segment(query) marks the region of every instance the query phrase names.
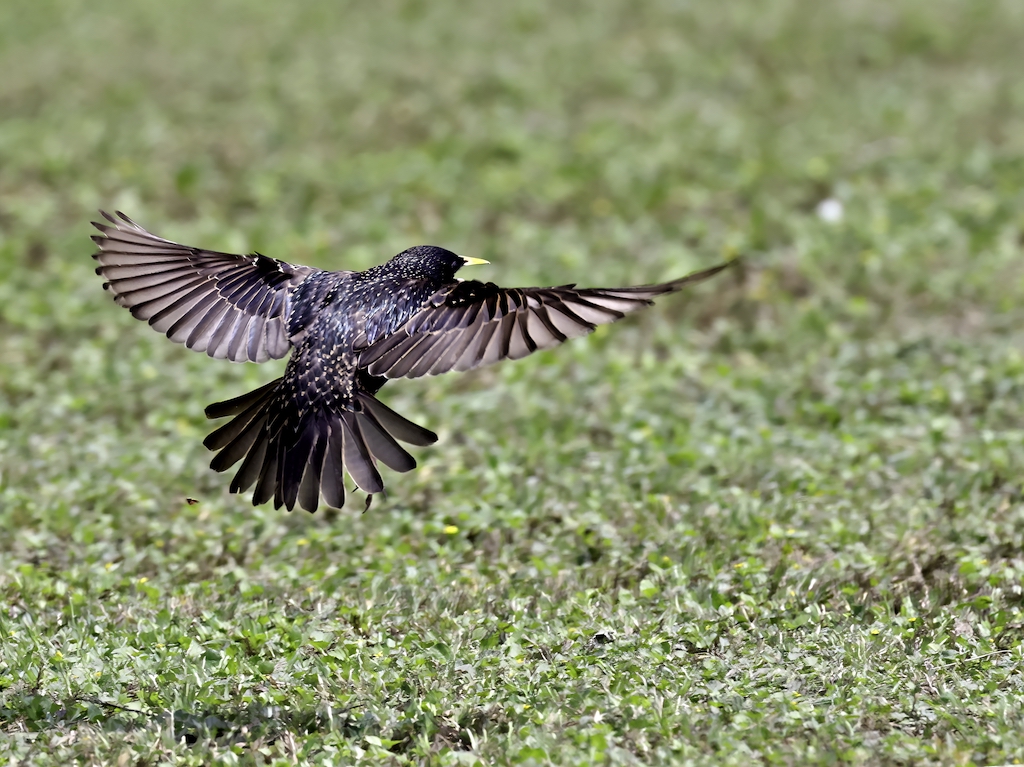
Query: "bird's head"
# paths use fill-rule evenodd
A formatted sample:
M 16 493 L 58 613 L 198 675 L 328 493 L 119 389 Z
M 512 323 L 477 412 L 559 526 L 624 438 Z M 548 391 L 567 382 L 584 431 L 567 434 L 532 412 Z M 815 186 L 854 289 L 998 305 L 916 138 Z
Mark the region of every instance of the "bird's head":
M 387 266 L 407 278 L 424 278 L 443 283 L 453 280 L 457 271 L 464 266 L 490 263 L 482 259 L 460 256 L 446 249 L 434 246 L 415 246 L 400 253 L 391 259 Z

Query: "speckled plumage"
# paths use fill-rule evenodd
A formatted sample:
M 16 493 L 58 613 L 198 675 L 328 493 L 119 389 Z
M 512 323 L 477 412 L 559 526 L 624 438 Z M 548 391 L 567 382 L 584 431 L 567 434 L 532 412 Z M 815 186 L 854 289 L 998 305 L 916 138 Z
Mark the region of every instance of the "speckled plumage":
M 651 303 L 653 298 L 719 273 L 727 263 L 664 284 L 612 289 L 577 289 L 573 284 L 549 288 L 499 288 L 496 284 L 456 279 L 456 271 L 471 261 L 437 246 L 416 246 L 365 272 L 327 271 L 291 264 L 257 254 L 242 256 L 187 247 L 150 234 L 119 212 L 116 217 L 100 211 L 108 223 L 95 223 L 98 269 L 117 302 L 173 340 L 215 358 L 260 362 L 291 354 L 282 377 L 241 397 L 207 407 L 208 418 L 234 417 L 206 438 L 204 445 L 218 452 L 210 466 L 221 472 L 242 461 L 229 487 L 233 493 L 253 489 L 254 506 L 273 499 L 276 507 L 317 509 L 321 498 L 331 507 L 344 504 L 343 469 L 369 497 L 385 488 L 377 463 L 403 473 L 415 467 L 415 459 L 399 444 L 428 445 L 437 436 L 389 409 L 374 397 L 388 379 L 467 370 L 503 359 L 516 359 L 582 335 Z

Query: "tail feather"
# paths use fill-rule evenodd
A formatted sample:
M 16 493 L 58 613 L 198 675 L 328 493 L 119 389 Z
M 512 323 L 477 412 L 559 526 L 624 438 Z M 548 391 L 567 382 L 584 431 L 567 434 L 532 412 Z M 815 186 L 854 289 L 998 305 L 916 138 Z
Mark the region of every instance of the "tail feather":
M 258 416 L 262 415 L 265 420 L 264 410 L 267 404 L 265 400 L 259 400 L 232 420 L 208 435 L 202 444 L 211 450 L 220 450 L 236 440 L 246 429 L 250 428 L 253 422 L 259 420 Z
M 252 502 L 254 506 L 261 505 L 274 497 L 277 483 L 277 473 L 279 454 L 276 444 L 271 444 L 268 438 L 265 454 L 253 494 Z
M 267 420 L 266 414 L 251 419 L 237 435 L 229 442 L 221 446 L 221 450 L 211 462 L 211 467 L 216 471 L 223 471 L 236 463 L 249 453 L 265 428 Z M 218 449 L 208 444 L 209 449 Z M 227 426 L 233 426 L 233 422 Z
M 383 481 L 363 436 L 361 432 L 359 422 L 351 411 L 347 411 L 342 414 L 341 422 L 344 428 L 344 438 L 343 455 L 347 470 L 361 489 L 369 493 L 377 493 L 383 490 Z
M 370 453 L 391 469 L 400 472 L 407 472 L 416 467 L 416 462 L 412 455 L 402 448 L 394 437 L 386 431 L 373 415 L 372 411 L 367 410 L 357 415 L 360 430 Z
M 300 422 L 297 439 L 290 447 L 283 442 L 279 443 L 281 454 L 278 466 L 279 473 L 277 487 L 275 494 L 275 509 L 283 505 L 290 510 L 295 506 L 301 481 L 307 470 L 311 451 L 316 437 L 317 419 L 308 417 Z
M 249 453 L 260 437 L 266 425 L 270 404 L 274 396 L 280 379 L 270 383 L 241 397 L 222 403 L 217 403 L 207 408 L 207 413 L 216 408 L 231 409 L 236 416 L 231 421 L 208 435 L 203 443 L 208 449 L 222 451 L 211 461 L 211 468 L 217 471 L 224 471 Z
M 229 491 L 233 493 L 242 493 L 247 491 L 259 478 L 264 465 L 266 455 L 269 444 L 269 440 L 265 433 L 261 433 L 259 438 L 246 456 L 231 482 Z M 219 471 L 227 470 L 229 464 L 219 469 L 211 463 L 211 467 Z
M 265 385 L 233 399 L 211 404 L 206 408 L 205 412 L 207 419 L 217 419 L 241 413 L 247 409 L 254 403 L 262 400 L 276 389 L 283 379 L 279 378 Z
M 339 508 L 345 503 L 344 471 L 348 472 L 359 488 L 370 495 L 384 490 L 384 483 L 377 465 L 378 461 L 396 471 L 405 472 L 416 467 L 416 460 L 398 441 L 425 446 L 437 440 L 436 435 L 403 417 L 366 392 L 359 392 L 348 407 L 309 411 L 302 415 L 282 388 L 282 378 L 239 397 L 207 407 L 209 417 L 235 416 L 231 421 L 212 432 L 203 443 L 218 452 L 211 462 L 211 469 L 224 471 L 241 461 L 230 486 L 231 493 L 242 493 L 254 486 L 252 499 L 255 506 L 274 499 L 275 507 L 284 506 L 292 511 L 296 504 L 309 511 L 316 511 L 322 501 L 328 506 Z
M 402 416 L 369 394 L 361 393 L 356 396 L 363 408 L 373 414 L 377 420 L 393 437 L 406 443 L 417 446 L 427 446 L 437 442 L 437 434 L 418 425 Z
M 298 505 L 310 512 L 315 512 L 318 508 L 324 461 L 329 433 L 325 422 L 315 435 L 308 462 L 297 492 Z
M 340 508 L 344 505 L 346 495 L 344 486 L 343 467 L 343 431 L 339 418 L 333 418 L 328 423 L 329 431 L 322 475 L 321 490 L 325 502 L 329 507 Z

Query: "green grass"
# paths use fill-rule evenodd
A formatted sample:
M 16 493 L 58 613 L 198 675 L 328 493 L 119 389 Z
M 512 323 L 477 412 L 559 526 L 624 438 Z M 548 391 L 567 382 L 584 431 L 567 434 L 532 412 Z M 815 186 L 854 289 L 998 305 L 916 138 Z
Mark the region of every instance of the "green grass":
M 1024 760 L 1024 106 L 1020 48 L 1024 8 L 1017 0 L 640 2 L 296 3 L 17 0 L 0 4 L 0 608 L 0 750 L 9 764 L 752 764 L 998 764 Z M 158 233 L 194 244 L 337 268 L 364 268 L 423 241 L 493 261 L 477 275 L 506 284 L 624 284 L 661 280 L 743 253 L 744 266 L 636 318 L 554 351 L 468 375 L 391 384 L 383 399 L 442 435 L 412 474 L 388 476 L 390 496 L 362 515 L 360 500 L 336 514 L 283 513 L 227 493 L 228 478 L 208 470 L 203 407 L 272 379 L 283 367 L 219 363 L 173 345 L 113 305 L 92 271 L 88 222 L 98 207 L 121 209 Z M 829 224 L 814 211 L 826 197 L 841 200 L 845 217 Z

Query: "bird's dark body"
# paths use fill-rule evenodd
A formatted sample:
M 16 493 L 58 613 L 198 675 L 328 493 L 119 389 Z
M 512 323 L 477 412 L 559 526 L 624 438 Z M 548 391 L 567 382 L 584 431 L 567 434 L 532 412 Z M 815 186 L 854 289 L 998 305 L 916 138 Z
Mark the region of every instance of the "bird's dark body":
M 207 407 L 208 418 L 234 417 L 204 441 L 210 449 L 219 451 L 210 466 L 221 472 L 242 461 L 230 486 L 233 493 L 253 488 L 253 502 L 316 510 L 320 498 L 334 508 L 344 504 L 343 468 L 370 495 L 383 490 L 378 461 L 399 472 L 413 469 L 416 461 L 399 443 L 430 445 L 437 436 L 385 407 L 375 396 L 389 378 L 422 376 L 470 368 L 552 347 L 651 303 L 652 298 L 718 273 L 725 264 L 669 283 L 618 289 L 535 288 L 503 289 L 494 284 L 457 280 L 456 271 L 472 261 L 439 247 L 417 246 L 365 272 L 317 270 L 258 255 L 238 256 L 191 248 L 154 236 L 122 215 L 102 214 L 113 226 L 98 223 L 99 269 L 118 303 L 174 340 L 215 357 L 258 362 L 291 354 L 282 377 L 246 395 Z
M 284 374 L 284 384 L 295 384 L 303 407 L 349 400 L 353 393 L 352 386 L 370 387 L 375 394 L 387 379 L 383 377 L 365 376 L 367 382 L 357 381 L 357 352 L 404 325 L 421 306 L 448 281 L 455 279 L 454 254 L 451 254 L 453 266 L 449 273 L 428 273 L 424 270 L 414 277 L 404 263 L 397 269 L 390 263 L 362 272 L 339 271 L 314 273 L 301 283 L 295 291 L 288 321 L 288 337 L 299 340 L 290 358 Z M 442 249 L 424 248 L 427 254 Z

